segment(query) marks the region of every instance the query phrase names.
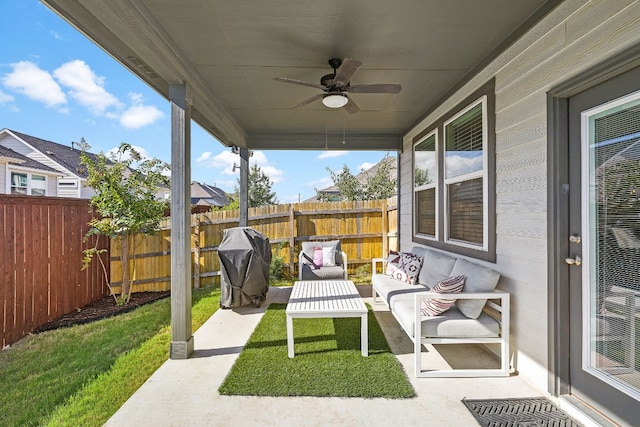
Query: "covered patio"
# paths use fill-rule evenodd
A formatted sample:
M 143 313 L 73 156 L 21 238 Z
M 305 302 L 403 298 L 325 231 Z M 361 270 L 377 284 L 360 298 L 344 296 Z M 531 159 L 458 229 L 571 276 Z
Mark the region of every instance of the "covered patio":
M 416 393 L 416 397 L 410 399 L 297 397 L 223 396 L 217 390 L 264 313 L 266 304 L 261 309 L 250 306 L 229 310 L 219 310 L 194 334 L 195 350 L 189 360 L 169 360 L 154 373 L 150 378 L 121 408 L 105 425 L 115 427 L 149 425 L 182 426 L 233 426 L 254 425 L 299 426 L 355 425 L 378 426 L 400 425 L 407 426 L 473 426 L 477 423 L 461 399 L 526 398 L 542 395 L 525 379 L 516 375 L 504 378 L 446 378 L 416 379 L 411 373 L 413 369 L 413 344 L 399 327 L 392 315 L 385 309 L 377 308 L 375 313 L 393 352 L 401 363 Z M 460 357 L 469 358 L 480 364 L 496 363 L 495 359 L 483 350 L 471 345 L 459 350 Z M 267 295 L 267 303 L 287 303 L 291 288 L 271 288 Z M 435 367 L 446 367 L 447 361 L 431 350 L 429 362 Z M 372 299 L 367 296 L 368 287 L 360 286 L 365 301 L 370 304 Z M 581 415 L 568 408 L 561 408 L 578 420 Z M 598 426 L 588 419 L 582 419 L 585 426 Z M 455 356 L 447 355 L 448 362 L 455 363 Z M 245 380 L 251 381 L 250 371 Z
M 557 0 L 494 0 L 487 2 L 467 1 L 462 4 L 438 1 L 417 2 L 357 1 L 304 2 L 251 0 L 236 3 L 195 0 L 185 2 L 116 0 L 104 3 L 70 0 L 43 0 L 52 9 L 170 101 L 172 121 L 171 141 L 172 283 L 172 327 L 171 358 L 188 358 L 194 347 L 190 323 L 191 280 L 189 243 L 191 163 L 191 120 L 195 121 L 216 139 L 239 155 L 240 175 L 240 226 L 248 224 L 247 190 L 250 150 L 402 150 L 404 134 L 517 38 L 561 2 Z M 322 101 L 321 78 L 331 73 L 330 58 L 353 58 L 362 64 L 340 74 L 350 76 L 337 93 L 348 96 L 350 108 L 327 108 Z M 349 85 L 398 85 L 394 90 L 369 89 L 370 93 L 343 93 Z M 298 83 L 285 84 L 287 78 Z
M 368 419 L 419 424 L 436 418 L 443 407 L 454 420 L 448 424 L 468 425 L 472 418 L 458 404 L 463 397 L 546 395 L 612 424 L 635 425 L 640 401 L 640 387 L 611 377 L 599 364 L 594 322 L 601 313 L 589 306 L 599 296 L 598 253 L 592 250 L 597 239 L 585 213 L 595 203 L 579 190 L 589 188 L 588 175 L 580 175 L 581 160 L 587 159 L 588 140 L 580 132 L 583 113 L 599 106 L 630 96 L 630 115 L 640 103 L 640 1 L 551 0 L 297 1 L 113 0 L 105 3 L 86 0 L 41 0 L 170 102 L 172 119 L 171 252 L 172 335 L 169 360 L 123 409 L 127 417 L 164 415 L 157 407 L 171 408 L 164 424 L 189 424 L 225 423 L 230 412 L 235 423 L 300 424 L 299 409 L 310 426 L 341 421 L 366 424 Z M 511 294 L 511 363 L 519 375 L 503 379 L 455 380 L 432 379 L 415 382 L 418 399 L 375 406 L 376 400 L 325 399 L 280 399 L 219 397 L 214 390 L 259 319 L 259 312 L 219 312 L 194 336 L 191 326 L 191 292 L 189 190 L 191 172 L 190 131 L 192 120 L 211 134 L 213 143 L 221 143 L 240 157 L 240 225 L 248 224 L 247 185 L 251 150 L 381 150 L 398 152 L 399 249 L 407 251 L 417 244 L 475 260 L 501 273 L 498 289 Z M 228 316 L 238 316 L 244 331 L 230 341 L 221 328 Z M 240 413 L 233 408 L 248 402 L 274 416 Z M 403 363 L 410 363 L 401 337 L 391 343 Z M 471 168 L 455 170 L 450 158 L 480 161 Z M 636 135 L 639 129 L 616 129 L 623 136 Z M 468 124 L 470 137 L 452 136 Z M 328 95 L 337 96 L 339 104 L 325 106 Z M 635 349 L 635 334 L 632 340 L 621 345 Z M 417 165 L 426 157 L 435 160 L 428 165 Z M 122 426 L 119 412 L 111 424 Z M 629 318 L 638 321 L 635 305 Z

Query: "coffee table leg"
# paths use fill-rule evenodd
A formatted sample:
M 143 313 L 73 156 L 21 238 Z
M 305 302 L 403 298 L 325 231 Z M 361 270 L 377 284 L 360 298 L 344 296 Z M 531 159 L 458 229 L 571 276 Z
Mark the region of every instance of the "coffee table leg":
M 288 355 L 289 359 L 294 357 L 294 345 L 293 330 L 293 326 L 292 317 L 288 315 L 286 316 L 287 334 Z
M 361 347 L 362 355 L 366 357 L 367 355 L 368 357 L 368 316 L 366 313 L 361 316 Z

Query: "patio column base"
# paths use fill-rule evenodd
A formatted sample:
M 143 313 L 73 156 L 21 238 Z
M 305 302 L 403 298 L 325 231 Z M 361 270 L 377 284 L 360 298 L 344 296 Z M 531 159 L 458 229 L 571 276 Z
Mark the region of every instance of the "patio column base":
M 188 341 L 172 341 L 170 344 L 170 359 L 186 359 L 193 353 L 194 349 L 194 339 L 192 335 Z

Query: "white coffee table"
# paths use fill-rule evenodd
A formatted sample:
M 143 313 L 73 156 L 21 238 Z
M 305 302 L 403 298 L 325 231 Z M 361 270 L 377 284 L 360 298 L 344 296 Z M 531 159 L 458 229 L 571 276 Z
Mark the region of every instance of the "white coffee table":
M 293 318 L 328 318 L 361 317 L 361 350 L 363 356 L 368 356 L 368 330 L 367 321 L 368 311 L 353 282 L 346 280 L 326 280 L 322 281 L 295 281 L 286 310 L 288 357 L 294 358 Z

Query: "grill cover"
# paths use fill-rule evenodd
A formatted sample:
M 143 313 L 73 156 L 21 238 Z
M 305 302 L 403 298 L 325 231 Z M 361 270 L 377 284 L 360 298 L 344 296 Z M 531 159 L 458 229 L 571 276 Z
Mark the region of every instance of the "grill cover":
M 271 249 L 269 239 L 257 231 L 249 227 L 238 227 L 225 229 L 223 239 L 218 248 L 221 270 L 221 297 L 220 304 L 222 308 L 228 308 L 251 304 L 258 306 L 265 300 L 269 285 L 269 270 L 271 259 Z

